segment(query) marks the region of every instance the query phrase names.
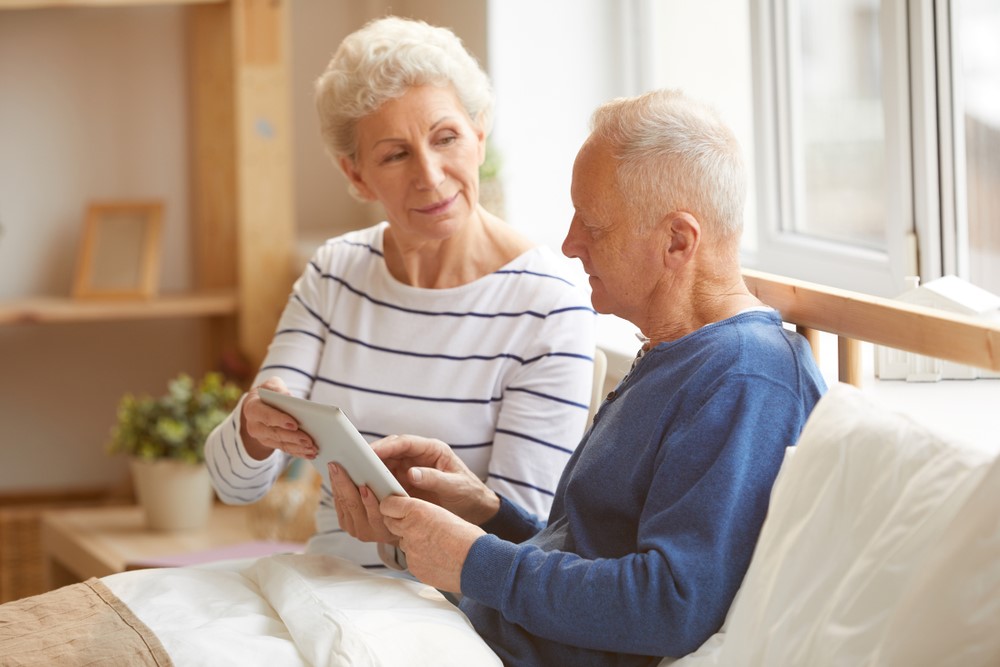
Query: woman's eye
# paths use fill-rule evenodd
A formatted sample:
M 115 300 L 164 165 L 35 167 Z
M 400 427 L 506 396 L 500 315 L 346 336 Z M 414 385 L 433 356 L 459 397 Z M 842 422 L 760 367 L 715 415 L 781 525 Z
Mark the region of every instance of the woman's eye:
M 398 161 L 406 157 L 406 151 L 397 151 L 387 155 L 382 158 L 382 163 L 388 163 Z
M 449 145 L 453 143 L 458 139 L 457 135 L 450 134 L 442 136 L 438 140 L 438 144 L 444 146 Z

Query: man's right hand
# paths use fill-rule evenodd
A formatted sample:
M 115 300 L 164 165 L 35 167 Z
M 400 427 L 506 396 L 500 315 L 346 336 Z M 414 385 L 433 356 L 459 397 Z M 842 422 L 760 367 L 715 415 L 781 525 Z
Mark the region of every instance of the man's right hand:
M 393 435 L 374 442 L 372 446 L 376 453 L 404 486 L 410 495 L 431 502 L 476 525 L 481 525 L 496 515 L 500 506 L 500 498 L 474 474 L 446 443 L 439 440 L 410 435 Z

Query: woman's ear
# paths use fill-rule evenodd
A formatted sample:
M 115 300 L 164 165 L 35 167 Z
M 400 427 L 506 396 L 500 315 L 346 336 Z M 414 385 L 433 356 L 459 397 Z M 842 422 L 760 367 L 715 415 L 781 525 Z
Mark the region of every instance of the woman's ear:
M 669 242 L 665 250 L 664 259 L 668 266 L 678 267 L 690 261 L 694 256 L 701 241 L 701 227 L 697 219 L 689 213 L 684 211 L 673 211 L 666 216 L 663 223 L 669 231 Z
M 351 184 L 361 197 L 368 201 L 375 201 L 377 198 L 364 181 L 353 160 L 349 157 L 345 156 L 341 156 L 338 160 L 339 166 Z
M 484 164 L 486 157 L 487 137 L 482 120 L 483 118 L 483 112 L 482 111 L 472 123 L 472 127 L 477 140 L 478 150 L 478 165 L 481 166 Z

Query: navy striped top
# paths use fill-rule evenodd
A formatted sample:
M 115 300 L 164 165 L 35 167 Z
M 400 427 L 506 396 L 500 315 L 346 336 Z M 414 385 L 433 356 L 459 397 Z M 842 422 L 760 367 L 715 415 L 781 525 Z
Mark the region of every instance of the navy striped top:
M 295 285 L 255 383 L 279 375 L 294 395 L 339 406 L 369 441 L 396 432 L 439 438 L 452 446 L 468 466 L 494 490 L 540 516 L 547 516 L 559 477 L 585 429 L 593 367 L 595 315 L 584 292 L 571 285 L 548 248 L 533 248 L 495 272 L 456 288 L 428 289 L 401 284 L 388 272 L 381 249 L 385 223 L 329 240 L 317 250 Z M 278 450 L 265 461 L 252 460 L 241 445 L 238 407 L 207 441 L 206 454 L 216 491 L 224 503 L 252 503 L 264 495 L 290 460 Z M 310 541 L 310 550 L 338 554 L 366 566 L 381 565 L 373 546 L 357 542 L 339 528 L 326 479 L 317 518 L 317 535 Z

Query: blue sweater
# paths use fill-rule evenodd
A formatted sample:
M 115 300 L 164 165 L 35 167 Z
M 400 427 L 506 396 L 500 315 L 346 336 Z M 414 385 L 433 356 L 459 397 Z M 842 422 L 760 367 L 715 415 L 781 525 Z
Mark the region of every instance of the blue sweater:
M 462 572 L 463 609 L 476 629 L 507 665 L 569 666 L 608 665 L 654 665 L 661 656 L 681 656 L 692 651 L 719 629 L 749 564 L 785 448 L 794 444 L 810 412 L 826 388 L 804 339 L 784 329 L 775 311 L 750 311 L 657 346 L 645 354 L 603 405 L 561 478 L 547 525 L 504 499 L 499 514 L 484 527 L 489 533 L 473 543 Z

